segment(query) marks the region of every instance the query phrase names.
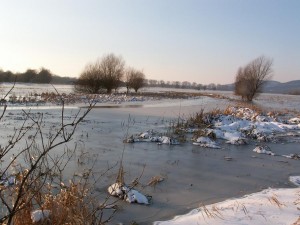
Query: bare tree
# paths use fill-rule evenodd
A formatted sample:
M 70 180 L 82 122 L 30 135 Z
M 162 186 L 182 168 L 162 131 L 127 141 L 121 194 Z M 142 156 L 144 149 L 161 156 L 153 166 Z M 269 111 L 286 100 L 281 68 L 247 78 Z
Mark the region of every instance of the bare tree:
M 126 69 L 125 74 L 125 78 L 124 82 L 126 87 L 126 91 L 128 95 L 130 88 L 130 82 L 132 74 L 134 71 L 134 69 L 130 67 Z
M 118 57 L 111 53 L 112 54 L 105 55 L 100 59 L 99 59 L 94 63 L 87 65 L 75 85 L 75 90 L 77 91 L 91 93 L 98 93 L 101 88 L 107 89 L 106 90 L 109 95 L 113 89 L 117 89 L 120 85 L 124 72 L 124 67 L 125 63 L 121 56 Z
M 99 64 L 99 68 L 102 75 L 102 83 L 103 87 L 107 90 L 107 93 L 111 93 L 112 89 L 115 89 L 119 87 L 122 78 L 124 73 L 124 67 L 125 63 L 121 56 L 118 57 L 113 54 L 108 54 L 102 58 Z
M 158 83 L 158 81 L 153 79 L 150 79 L 149 82 L 149 86 L 154 87 L 156 87 Z
M 128 68 L 126 72 L 125 82 L 127 90 L 127 94 L 128 93 L 130 88 L 133 88 L 135 91 L 136 92 L 145 85 L 145 76 L 143 72 L 132 68 Z
M 74 88 L 76 92 L 87 93 L 95 94 L 99 92 L 102 86 L 102 75 L 100 69 L 99 71 L 99 67 L 98 63 L 93 63 L 95 64 L 89 63 L 85 68 L 81 74 L 79 78 L 75 83 Z
M 93 100 L 84 112 L 78 111 L 74 116 L 66 115 L 63 97 L 61 97 L 61 102 L 62 106 L 60 118 L 57 118 L 57 125 L 48 130 L 45 124 L 43 113 L 33 113 L 29 110 L 22 110 L 22 122 L 19 127 L 14 128 L 13 133 L 8 136 L 7 144 L 0 146 L 0 199 L 1 203 L 0 224 L 15 225 L 50 224 L 56 225 L 63 224 L 103 224 L 108 221 L 102 217 L 103 212 L 105 208 L 105 204 L 99 205 L 99 202 L 92 201 L 96 197 L 91 195 L 92 187 L 87 179 L 82 178 L 78 182 L 72 181 L 68 184 L 64 184 L 63 172 L 67 164 L 74 155 L 76 149 L 71 149 L 67 148 L 58 154 L 54 154 L 53 150 L 59 146 L 64 146 L 71 141 L 78 126 L 83 121 L 94 105 Z M 2 129 L 6 129 L 3 124 L 6 120 L 7 105 L 5 103 L 0 109 L 0 122 Z M 34 220 L 33 211 L 38 213 L 46 220 L 36 223 Z M 3 99 L 9 95 L 14 87 L 12 87 L 6 94 Z M 87 178 L 92 170 L 88 170 Z
M 254 97 L 256 97 L 262 90 L 264 83 L 272 77 L 272 68 L 273 60 L 262 56 L 255 59 L 248 64 L 244 67 L 240 67 L 237 72 L 235 80 L 235 94 L 241 96 L 243 100 L 252 101 Z

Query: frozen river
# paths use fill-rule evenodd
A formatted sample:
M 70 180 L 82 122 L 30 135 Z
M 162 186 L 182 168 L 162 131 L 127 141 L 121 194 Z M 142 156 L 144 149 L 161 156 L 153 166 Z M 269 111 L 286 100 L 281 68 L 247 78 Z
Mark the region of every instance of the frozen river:
M 246 194 L 256 192 L 269 187 L 294 187 L 288 180 L 289 176 L 300 172 L 300 161 L 275 156 L 263 155 L 257 155 L 252 151 L 255 147 L 255 143 L 251 141 L 249 145 L 238 146 L 222 144 L 221 149 L 207 149 L 187 143 L 175 146 L 146 143 L 123 144 L 124 137 L 130 134 L 140 133 L 151 129 L 166 133 L 169 132 L 168 126 L 175 120 L 193 115 L 203 109 L 207 111 L 214 109 L 222 109 L 235 103 L 224 99 L 218 99 L 205 97 L 195 99 L 179 100 L 165 100 L 122 104 L 118 105 L 112 104 L 100 104 L 94 109 L 90 113 L 78 129 L 75 135 L 74 141 L 70 146 L 76 142 L 79 146 L 77 155 L 80 151 L 87 152 L 87 158 L 93 159 L 97 158 L 94 168 L 95 174 L 105 171 L 108 167 L 119 163 L 124 148 L 124 157 L 123 162 L 125 174 L 125 181 L 129 183 L 142 174 L 140 184 L 147 184 L 151 177 L 159 175 L 166 179 L 154 187 L 137 186 L 136 188 L 145 194 L 152 196 L 152 203 L 147 206 L 118 201 L 119 209 L 110 224 L 122 223 L 127 224 L 135 220 L 138 224 L 147 224 L 159 220 L 170 219 L 179 214 L 186 213 L 199 205 L 213 203 L 229 198 L 242 196 Z M 257 105 L 278 110 L 300 110 L 300 101 L 299 96 L 276 95 L 262 95 L 255 101 Z M 4 120 L 5 129 L 1 129 L 0 137 L 2 146 L 9 134 L 19 122 L 12 119 L 21 115 L 20 107 L 8 108 L 7 113 L 14 114 Z M 279 155 L 294 153 L 300 154 L 299 141 L 294 142 L 268 143 L 273 152 Z M 115 182 L 118 170 L 117 166 L 100 179 L 96 189 L 104 199 L 106 195 L 106 190 L 109 185 Z M 45 114 L 45 119 L 50 126 L 60 115 L 60 108 L 38 107 L 32 108 L 32 112 L 40 112 Z M 89 161 L 83 165 L 79 165 L 75 156 L 67 167 L 66 175 L 69 176 L 90 166 Z M 74 115 L 78 107 L 66 108 L 65 115 Z M 231 157 L 233 161 L 226 161 L 223 157 Z M 223 94 L 227 96 L 232 96 L 231 92 Z M 99 197 L 99 202 L 103 201 Z

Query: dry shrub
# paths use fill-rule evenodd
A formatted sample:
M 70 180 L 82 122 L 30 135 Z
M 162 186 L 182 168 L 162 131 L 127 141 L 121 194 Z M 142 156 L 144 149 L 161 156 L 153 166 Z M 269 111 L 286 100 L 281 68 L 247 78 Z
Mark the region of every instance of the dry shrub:
M 75 225 L 98 224 L 105 224 L 98 220 L 101 219 L 97 213 L 103 211 L 104 207 L 94 201 L 93 197 L 89 194 L 89 190 L 86 185 L 79 184 L 75 184 L 70 181 L 70 185 L 60 189 L 59 193 L 55 194 L 49 193 L 42 193 L 42 190 L 39 194 L 35 194 L 34 202 L 38 203 L 35 207 L 31 204 L 28 204 L 20 209 L 15 215 L 13 221 L 13 225 Z M 51 212 L 49 218 L 45 218 L 44 220 L 34 223 L 31 219 L 31 213 L 36 207 L 43 210 L 48 210 Z M 23 196 L 26 198 L 31 194 Z M 39 195 L 39 200 L 35 197 Z
M 208 128 L 211 126 L 210 121 L 212 119 L 217 117 L 222 114 L 225 115 L 229 114 L 229 113 L 228 109 L 224 110 L 223 110 L 216 108 L 209 112 L 204 112 L 204 109 L 202 109 L 197 113 L 189 117 L 186 122 L 185 127 L 190 127 L 203 128 Z
M 88 189 L 79 185 L 77 185 L 71 182 L 70 186 L 60 190 L 60 192 L 56 195 L 46 194 L 44 198 L 44 203 L 42 206 L 43 209 L 47 209 L 51 211 L 52 215 L 50 221 L 51 219 L 51 224 L 57 225 L 62 224 L 91 224 L 93 220 L 93 216 L 90 212 L 87 202 L 88 198 L 86 200 Z
M 199 112 L 194 115 L 190 116 L 190 118 L 188 118 L 186 123 L 186 127 L 196 127 L 201 128 L 206 127 L 206 121 L 204 119 L 204 109 L 201 109 Z
M 32 205 L 25 205 L 27 206 L 21 209 L 23 210 L 18 211 L 15 215 L 13 220 L 13 224 L 16 225 L 29 225 L 33 224 L 31 218 L 31 212 L 33 208 Z
M 192 139 L 193 140 L 195 140 L 196 142 L 197 138 L 202 137 L 208 137 L 213 140 L 216 140 L 216 135 L 213 131 L 205 129 L 201 129 L 195 132 L 194 133 Z

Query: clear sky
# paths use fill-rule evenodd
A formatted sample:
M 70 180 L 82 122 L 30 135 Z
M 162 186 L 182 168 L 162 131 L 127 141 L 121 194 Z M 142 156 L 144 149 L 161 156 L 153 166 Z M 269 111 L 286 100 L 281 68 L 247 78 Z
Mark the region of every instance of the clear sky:
M 127 65 L 143 70 L 147 78 L 168 81 L 187 81 L 205 84 L 214 83 L 224 84 L 233 82 L 237 69 L 257 57 L 264 55 L 274 59 L 274 80 L 285 82 L 296 79 L 300 79 L 300 0 L 122 0 L 0 0 L 0 68 L 17 72 L 23 72 L 29 68 L 36 69 L 43 67 L 50 69 L 52 73 L 63 76 L 71 76 L 78 77 L 87 63 L 93 61 L 107 53 L 113 53 L 123 57 Z

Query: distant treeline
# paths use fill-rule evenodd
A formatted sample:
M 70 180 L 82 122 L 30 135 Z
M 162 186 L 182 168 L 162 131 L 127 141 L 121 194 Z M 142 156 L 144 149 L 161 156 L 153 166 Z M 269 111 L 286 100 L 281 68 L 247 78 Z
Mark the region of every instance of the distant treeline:
M 45 84 L 49 83 L 58 84 L 73 84 L 76 79 L 77 78 L 66 77 L 62 77 L 55 75 L 53 75 L 50 71 L 50 70 L 43 68 L 39 69 L 41 70 L 37 70 L 29 69 L 23 73 L 14 73 L 10 71 L 4 71 L 0 69 L 0 82 L 13 82 L 34 83 L 41 83 Z
M 64 77 L 53 75 L 48 69 L 42 68 L 38 70 L 29 69 L 23 73 L 14 73 L 10 71 L 4 71 L 0 69 L 0 82 L 14 82 L 35 83 L 41 83 L 64 84 L 74 84 L 77 78 L 71 77 Z M 213 83 L 206 85 L 194 82 L 182 81 L 184 82 L 176 81 L 169 81 L 149 79 L 145 79 L 145 87 L 150 87 L 173 88 L 189 89 L 204 90 L 233 90 L 233 85 L 222 85 Z M 120 86 L 124 87 L 127 85 L 122 80 Z
M 173 81 L 155 80 L 152 79 L 144 81 L 146 82 L 145 86 L 148 87 L 153 87 L 172 88 L 188 89 L 203 90 L 232 90 L 232 86 L 228 85 L 223 85 L 211 83 L 207 85 L 194 82 L 182 81 L 184 82 L 177 81 Z

